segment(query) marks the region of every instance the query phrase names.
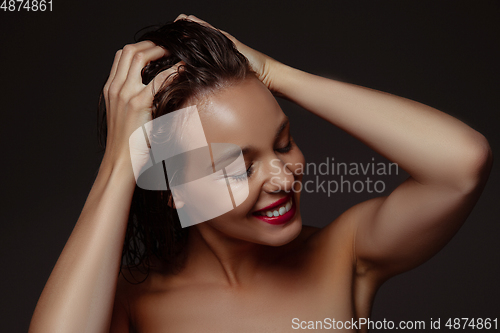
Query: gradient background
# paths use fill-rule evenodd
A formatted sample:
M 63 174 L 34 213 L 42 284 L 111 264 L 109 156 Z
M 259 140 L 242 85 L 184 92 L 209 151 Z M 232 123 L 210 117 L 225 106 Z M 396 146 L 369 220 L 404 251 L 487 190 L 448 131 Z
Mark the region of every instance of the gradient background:
M 309 72 L 385 91 L 424 103 L 457 117 L 486 136 L 495 154 L 499 151 L 499 117 L 500 1 L 324 1 L 294 2 L 264 1 L 243 2 L 203 1 L 71 1 L 53 0 L 53 12 L 0 12 L 0 52 L 2 179 L 0 251 L 1 255 L 0 300 L 1 331 L 6 332 L 26 332 L 32 313 L 45 283 L 78 218 L 92 184 L 101 159 L 96 136 L 96 110 L 98 94 L 107 77 L 115 51 L 132 42 L 136 31 L 145 26 L 172 20 L 180 13 L 193 14 L 232 34 L 246 44 L 287 64 Z M 386 283 L 377 294 L 373 308 L 372 320 L 425 320 L 441 318 L 442 324 L 449 317 L 496 317 L 500 312 L 499 261 L 499 166 L 495 162 L 490 179 L 482 196 L 465 224 L 451 242 L 427 263 Z M 330 124 L 287 102 L 280 102 L 291 119 L 293 133 L 308 162 L 320 163 L 333 156 L 336 161 L 361 163 L 386 161 L 368 148 Z M 343 193 L 328 198 L 325 193 L 303 194 L 303 220 L 307 225 L 324 226 L 352 205 L 375 195 L 367 193 Z M 387 185 L 386 195 L 407 177 L 403 171 L 397 176 L 383 178 Z

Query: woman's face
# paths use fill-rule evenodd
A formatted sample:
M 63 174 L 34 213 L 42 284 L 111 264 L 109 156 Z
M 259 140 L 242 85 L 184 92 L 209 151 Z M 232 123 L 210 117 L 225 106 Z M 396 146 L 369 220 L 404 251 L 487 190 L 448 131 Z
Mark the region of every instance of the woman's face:
M 212 228 L 226 236 L 255 243 L 276 246 L 288 243 L 300 233 L 302 224 L 299 207 L 302 175 L 295 172 L 304 164 L 304 157 L 292 139 L 288 119 L 271 93 L 258 79 L 252 77 L 206 97 L 197 103 L 202 126 L 208 143 L 232 143 L 242 148 L 248 180 L 249 194 L 245 201 L 234 209 L 220 216 L 195 226 L 202 228 Z M 245 174 L 244 170 L 238 175 L 228 172 L 229 182 L 238 182 Z

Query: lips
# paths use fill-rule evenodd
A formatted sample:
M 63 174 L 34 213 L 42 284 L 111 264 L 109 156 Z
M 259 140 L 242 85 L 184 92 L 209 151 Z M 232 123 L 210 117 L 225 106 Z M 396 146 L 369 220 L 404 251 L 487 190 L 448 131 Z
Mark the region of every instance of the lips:
M 296 210 L 296 206 L 291 192 L 287 197 L 283 198 L 268 206 L 260 210 L 253 213 L 253 216 L 267 223 L 275 225 L 284 224 L 290 220 L 295 216 Z
M 254 212 L 254 214 L 267 211 L 268 210 L 272 210 L 272 209 L 281 205 L 284 203 L 286 203 L 292 196 L 293 192 L 291 191 L 286 197 L 282 198 L 271 204 L 259 210 Z

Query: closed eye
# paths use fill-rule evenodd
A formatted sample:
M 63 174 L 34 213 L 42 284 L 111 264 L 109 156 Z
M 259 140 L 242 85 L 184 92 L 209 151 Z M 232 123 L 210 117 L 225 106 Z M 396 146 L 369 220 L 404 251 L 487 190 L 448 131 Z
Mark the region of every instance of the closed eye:
M 245 171 L 247 172 L 237 175 L 230 176 L 233 180 L 238 181 L 242 181 L 250 177 L 253 171 L 253 167 L 252 169 L 253 164 Z
M 287 153 L 292 149 L 293 143 L 292 145 L 292 140 L 290 139 L 286 147 L 276 148 L 275 151 L 281 154 Z

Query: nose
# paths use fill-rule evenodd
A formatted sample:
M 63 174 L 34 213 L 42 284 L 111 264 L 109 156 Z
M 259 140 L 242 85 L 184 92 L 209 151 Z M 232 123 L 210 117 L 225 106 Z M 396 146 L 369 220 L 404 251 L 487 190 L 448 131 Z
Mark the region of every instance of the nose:
M 293 183 L 295 179 L 293 172 L 289 169 L 285 163 L 279 159 L 275 158 L 266 163 L 266 178 L 265 182 L 263 186 L 263 190 L 269 193 L 277 193 L 281 191 L 287 192 L 291 191 L 293 187 Z

